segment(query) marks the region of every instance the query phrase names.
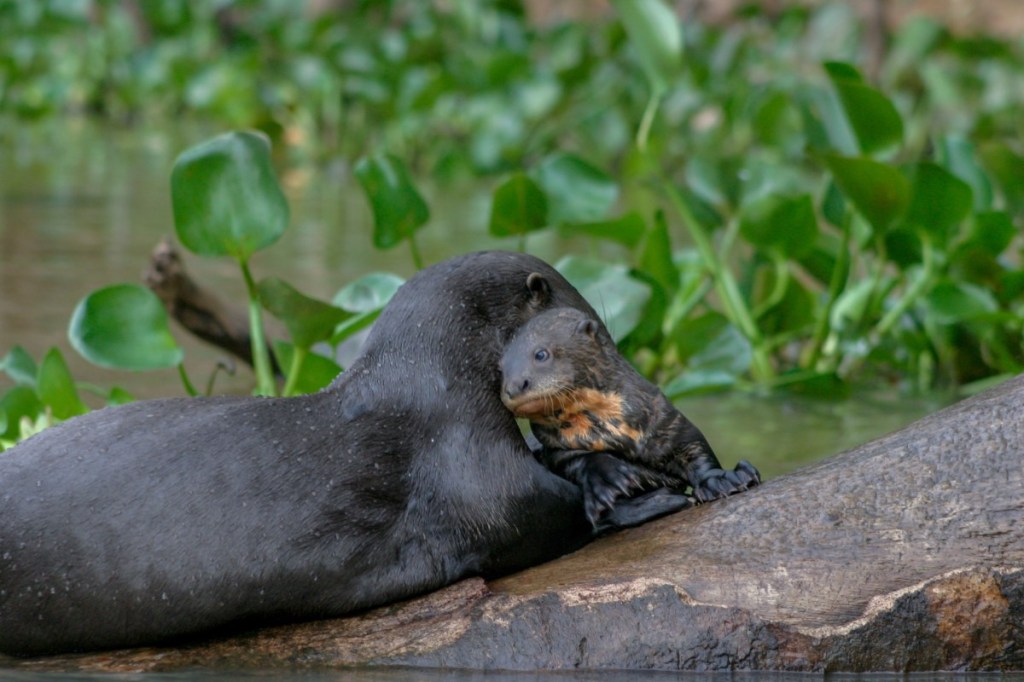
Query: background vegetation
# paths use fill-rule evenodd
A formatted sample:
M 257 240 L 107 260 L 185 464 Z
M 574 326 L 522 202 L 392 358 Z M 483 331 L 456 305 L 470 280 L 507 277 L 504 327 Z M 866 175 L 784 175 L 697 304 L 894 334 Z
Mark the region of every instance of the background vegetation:
M 517 1 L 346 2 L 320 9 L 290 1 L 0 0 L 0 113 L 8 123 L 60 116 L 98 116 L 141 127 L 169 118 L 201 120 L 237 130 L 182 152 L 171 179 L 177 238 L 195 254 L 235 259 L 246 282 L 254 330 L 265 310 L 283 319 L 291 337 L 274 348 L 287 376 L 280 386 L 269 374 L 269 359 L 257 353 L 259 392 L 315 390 L 340 369 L 326 351 L 369 323 L 396 284 L 395 278 L 373 273 L 343 289 L 332 303 L 314 301 L 278 279 L 256 280 L 246 265 L 253 251 L 270 247 L 287 227 L 288 211 L 273 168 L 343 159 L 350 164 L 376 217 L 372 242 L 379 248 L 407 248 L 419 268 L 416 233 L 434 227 L 417 182 L 480 178 L 493 189 L 488 230 L 497 240 L 513 236 L 524 250 L 539 230 L 588 244 L 558 263 L 561 270 L 598 304 L 624 351 L 673 398 L 713 390 L 799 391 L 834 397 L 866 384 L 915 391 L 981 386 L 1021 370 L 1024 293 L 1020 235 L 1024 196 L 1021 101 L 1024 96 L 1024 46 L 986 36 L 957 37 L 930 19 L 901 25 L 868 73 L 863 27 L 843 2 L 767 15 L 754 5 L 724 26 L 679 21 L 661 0 L 624 0 L 601 22 L 531 26 Z M 76 350 L 98 364 L 136 369 L 177 365 L 193 393 L 160 303 L 139 286 L 113 286 L 88 296 L 74 313 L 69 331 Z M 0 436 L 8 442 L 86 408 L 57 350 L 37 361 L 15 347 L 0 364 L 15 385 L 0 401 Z M 129 398 L 115 389 L 101 392 L 107 401 Z M 210 206 L 227 211 L 222 220 L 210 220 Z

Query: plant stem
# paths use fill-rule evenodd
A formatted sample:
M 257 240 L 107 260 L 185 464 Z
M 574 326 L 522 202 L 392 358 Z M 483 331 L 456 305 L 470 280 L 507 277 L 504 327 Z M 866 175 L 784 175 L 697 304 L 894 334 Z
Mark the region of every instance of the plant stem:
M 641 121 L 637 131 L 635 144 L 640 152 L 646 151 L 648 138 L 653 121 L 662 97 L 661 93 L 656 90 L 652 92 L 644 111 Z
M 421 270 L 424 266 L 422 257 L 415 239 L 414 233 L 409 235 L 408 240 L 414 265 L 417 270 Z
M 291 396 L 295 394 L 295 390 L 303 363 L 310 349 L 294 346 L 287 380 L 282 395 L 286 396 Z
M 821 357 L 825 342 L 831 330 L 831 314 L 837 300 L 844 288 L 848 275 L 850 255 L 849 251 L 850 231 L 850 222 L 848 218 L 843 221 L 841 241 L 837 259 L 829 282 L 828 297 L 821 315 L 816 322 L 810 349 L 804 367 L 810 369 L 816 369 Z
M 251 343 L 254 367 L 257 379 L 256 395 L 272 396 L 276 394 L 275 382 L 266 343 L 262 320 L 261 306 L 257 289 L 248 267 L 247 261 L 239 261 L 249 296 L 249 316 Z
M 899 319 L 930 286 L 934 275 L 935 265 L 934 249 L 927 235 L 922 231 L 921 235 L 923 250 L 923 267 L 920 275 L 911 285 L 905 294 L 893 308 L 889 309 L 870 334 L 870 338 L 879 338 L 889 332 Z
M 712 276 L 718 294 L 722 300 L 728 318 L 735 324 L 751 343 L 752 349 L 752 372 L 754 379 L 760 383 L 765 383 L 771 380 L 775 373 L 760 333 L 732 275 L 714 249 L 703 228 L 695 218 L 679 192 L 669 181 L 664 180 L 663 184 L 672 202 L 691 236 Z
M 191 397 L 195 397 L 199 395 L 198 391 L 197 391 L 187 375 L 183 361 L 177 365 L 178 371 L 186 392 Z

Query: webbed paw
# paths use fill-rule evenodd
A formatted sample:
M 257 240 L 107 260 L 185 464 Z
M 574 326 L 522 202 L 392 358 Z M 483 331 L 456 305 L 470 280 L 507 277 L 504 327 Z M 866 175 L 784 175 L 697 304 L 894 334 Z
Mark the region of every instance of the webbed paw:
M 598 533 L 639 525 L 664 515 L 690 507 L 694 503 L 692 498 L 667 488 L 660 488 L 650 492 L 627 499 L 620 500 L 595 522 L 592 520 L 593 529 Z
M 706 502 L 744 491 L 751 487 L 758 485 L 761 481 L 761 476 L 755 467 L 745 460 L 740 460 L 732 471 L 719 468 L 706 469 L 702 474 L 700 479 L 693 484 L 693 495 L 700 502 Z
M 581 488 L 584 499 L 584 511 L 591 524 L 596 527 L 602 512 L 614 510 L 617 499 L 629 497 L 636 492 L 643 490 L 643 479 L 641 471 L 633 465 L 612 455 L 602 452 L 595 452 L 579 457 L 576 461 L 578 468 L 573 477 Z

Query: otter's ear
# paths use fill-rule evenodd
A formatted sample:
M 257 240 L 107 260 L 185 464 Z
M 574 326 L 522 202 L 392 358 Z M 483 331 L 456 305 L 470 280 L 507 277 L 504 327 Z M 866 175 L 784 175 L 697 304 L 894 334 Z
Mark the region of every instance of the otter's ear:
M 532 273 L 527 277 L 526 284 L 527 288 L 530 292 L 532 301 L 537 304 L 545 304 L 550 300 L 551 294 L 551 288 L 549 283 L 545 277 L 538 273 Z
M 596 338 L 597 332 L 598 330 L 597 323 L 594 319 L 587 318 L 579 322 L 576 328 L 576 333 L 583 333 L 592 338 Z

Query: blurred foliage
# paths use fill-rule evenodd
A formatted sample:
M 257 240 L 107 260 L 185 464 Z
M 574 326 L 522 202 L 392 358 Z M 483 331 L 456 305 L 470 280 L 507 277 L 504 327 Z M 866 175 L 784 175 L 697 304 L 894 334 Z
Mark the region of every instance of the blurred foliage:
M 415 186 L 419 177 L 483 176 L 494 189 L 492 209 L 481 229 L 500 239 L 515 237 L 524 250 L 538 231 L 592 241 L 592 254 L 569 256 L 557 265 L 603 312 L 623 350 L 672 397 L 731 388 L 796 391 L 835 398 L 865 383 L 915 391 L 965 386 L 968 391 L 1024 369 L 1024 281 L 1020 235 L 1024 211 L 1024 44 L 982 36 L 955 36 L 931 19 L 911 20 L 893 33 L 874 73 L 865 73 L 865 30 L 846 2 L 786 9 L 770 17 L 754 5 L 726 26 L 669 21 L 661 0 L 614 3 L 619 13 L 597 23 L 532 26 L 516 1 L 340 2 L 315 12 L 309 4 L 285 1 L 84 0 L 0 2 L 0 116 L 32 118 L 79 112 L 130 122 L 185 116 L 263 132 L 291 157 L 277 163 L 340 157 L 350 162 L 374 214 L 374 244 L 381 249 L 408 242 L 419 267 L 415 233 L 429 227 L 430 209 Z M 281 366 L 293 368 L 285 392 L 320 386 L 336 367 L 309 360 L 313 342 L 337 343 L 371 321 L 394 287 L 393 278 L 370 275 L 373 305 L 341 308 L 308 299 L 282 282 L 251 283 L 250 291 L 272 314 L 286 317 L 293 343 L 274 346 Z M 14 351 L 1 366 L 18 385 L 4 397 L 6 438 L 22 417 L 40 415 L 39 375 Z M 262 188 L 225 185 L 217 205 L 258 197 L 280 204 L 274 177 L 267 170 Z M 233 238 L 270 242 L 244 232 L 259 221 L 240 221 Z M 320 377 L 298 377 L 302 366 L 319 366 Z M 206 229 L 200 218 L 180 239 Z M 615 264 L 593 258 L 612 252 Z

